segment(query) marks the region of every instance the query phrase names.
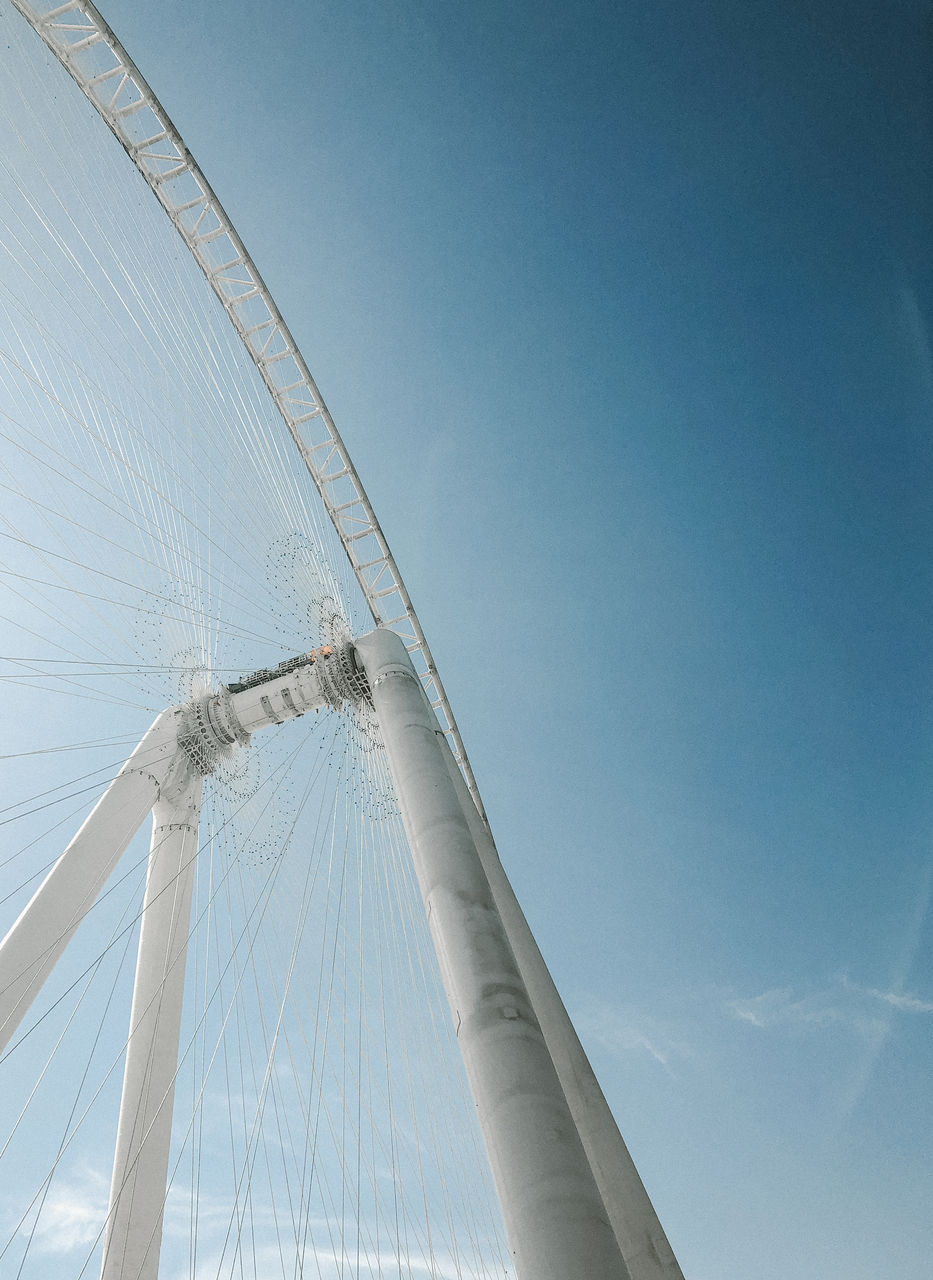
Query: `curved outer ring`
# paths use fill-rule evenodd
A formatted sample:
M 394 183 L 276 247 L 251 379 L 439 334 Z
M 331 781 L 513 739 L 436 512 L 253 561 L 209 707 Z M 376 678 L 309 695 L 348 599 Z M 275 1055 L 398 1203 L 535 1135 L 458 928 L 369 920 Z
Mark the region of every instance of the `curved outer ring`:
M 89 0 L 70 0 L 40 14 L 25 0 L 10 0 L 84 92 L 146 180 L 197 261 L 227 313 L 266 384 L 318 490 L 346 552 L 377 626 L 392 628 L 404 640 L 436 714 L 463 771 L 476 807 L 485 819 L 483 806 L 461 737 L 423 631 L 395 561 L 346 448 L 310 372 L 278 308 L 225 211 L 156 96 L 102 16 Z

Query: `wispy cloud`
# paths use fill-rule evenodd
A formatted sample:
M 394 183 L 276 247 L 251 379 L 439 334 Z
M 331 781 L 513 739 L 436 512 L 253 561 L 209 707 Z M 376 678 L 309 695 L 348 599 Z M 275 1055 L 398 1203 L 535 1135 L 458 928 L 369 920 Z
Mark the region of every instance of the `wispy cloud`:
M 626 1005 L 616 1005 L 591 997 L 585 1003 L 576 1020 L 581 1035 L 589 1041 L 597 1043 L 618 1057 L 648 1056 L 673 1077 L 677 1064 L 694 1058 L 694 1051 L 675 1027 L 663 1020 Z
M 886 992 L 875 989 L 866 989 L 866 993 L 902 1011 L 916 1013 L 933 1013 L 933 1001 L 927 1001 L 913 995 L 890 991 Z
M 853 982 L 845 975 L 840 975 L 821 988 L 801 993 L 789 987 L 775 988 L 750 997 L 728 999 L 725 1003 L 725 1010 L 729 1016 L 759 1028 L 786 1027 L 835 1028 L 871 1037 L 888 1030 L 892 1009 L 911 1014 L 933 1013 L 933 1003 L 910 993 L 864 986 Z
M 109 1195 L 109 1179 L 89 1166 L 85 1166 L 51 1190 L 44 1203 L 38 1222 L 31 1220 L 23 1225 L 22 1232 L 33 1235 L 35 1247 L 44 1254 L 67 1254 L 79 1248 L 86 1249 L 94 1244 L 100 1234 L 107 1210 Z
M 840 1120 L 851 1115 L 871 1082 L 885 1047 L 901 1019 L 933 1014 L 933 1002 L 901 989 L 887 989 L 855 983 L 845 974 L 839 974 L 829 982 L 806 992 L 789 987 L 775 988 L 750 997 L 726 999 L 723 1008 L 728 1016 L 759 1030 L 775 1029 L 794 1035 L 841 1033 L 857 1043 L 856 1051 L 847 1054 L 836 1084 L 833 1111 Z
M 351 1271 L 355 1274 L 400 1274 L 400 1269 L 410 1277 L 430 1277 L 434 1280 L 456 1280 L 464 1274 L 461 1262 L 449 1255 L 436 1252 L 429 1258 L 410 1257 L 404 1249 L 398 1254 L 389 1251 L 361 1248 L 358 1257 L 355 1238 L 342 1253 L 330 1248 L 296 1248 L 293 1254 L 285 1247 L 290 1265 L 300 1262 L 303 1271 L 308 1270 L 321 1280 L 337 1280 Z M 283 1247 L 280 1241 L 258 1244 L 251 1241 L 248 1251 L 249 1270 L 261 1275 L 283 1274 Z M 228 1274 L 231 1260 L 217 1253 L 207 1255 L 195 1266 L 195 1280 L 215 1280 L 219 1274 Z M 168 1272 L 178 1280 L 189 1280 L 191 1269 L 187 1260 L 182 1268 Z M 336 1221 L 331 1224 L 332 1233 L 340 1234 L 340 1225 Z M 486 1263 L 493 1268 L 498 1260 L 490 1256 Z

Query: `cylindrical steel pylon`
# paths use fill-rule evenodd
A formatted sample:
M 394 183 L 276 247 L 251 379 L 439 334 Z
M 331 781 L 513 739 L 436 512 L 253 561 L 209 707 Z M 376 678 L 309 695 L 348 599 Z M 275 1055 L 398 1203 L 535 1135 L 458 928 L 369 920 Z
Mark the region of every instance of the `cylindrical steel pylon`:
M 400 637 L 381 629 L 356 642 L 378 718 L 463 1055 L 493 1171 L 520 1280 L 630 1280 L 628 1272 L 512 950 L 446 762 L 440 730 Z

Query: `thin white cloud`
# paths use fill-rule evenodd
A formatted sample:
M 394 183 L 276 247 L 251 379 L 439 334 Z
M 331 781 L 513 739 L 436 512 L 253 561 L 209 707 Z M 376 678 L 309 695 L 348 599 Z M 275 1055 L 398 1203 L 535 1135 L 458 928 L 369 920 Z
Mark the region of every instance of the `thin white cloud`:
M 90 1167 L 86 1166 L 59 1185 L 54 1184 L 44 1203 L 37 1223 L 29 1222 L 21 1229 L 25 1235 L 33 1232 L 34 1247 L 43 1254 L 66 1254 L 78 1249 L 86 1249 L 94 1244 L 101 1232 L 107 1211 L 109 1196 L 109 1179 Z
M 844 973 L 819 988 L 802 993 L 789 987 L 775 988 L 750 997 L 729 999 L 724 1002 L 724 1011 L 728 1016 L 759 1030 L 776 1029 L 790 1035 L 841 1033 L 856 1043 L 856 1050 L 847 1055 L 846 1064 L 836 1084 L 833 1112 L 840 1121 L 850 1116 L 867 1090 L 885 1047 L 903 1017 L 925 1016 L 933 1013 L 933 1002 L 902 990 L 871 987 L 852 982 Z
M 433 1260 L 406 1256 L 403 1251 L 401 1257 L 389 1251 L 362 1248 L 359 1254 L 359 1275 L 404 1275 L 412 1277 L 430 1277 L 434 1280 L 463 1280 L 464 1275 L 476 1274 L 471 1270 L 464 1270 L 463 1262 L 443 1253 L 434 1253 Z M 351 1271 L 357 1273 L 356 1239 L 341 1253 L 331 1249 L 307 1250 L 300 1256 L 304 1273 L 312 1274 L 320 1280 L 335 1280 Z M 260 1275 L 282 1275 L 283 1250 L 277 1241 L 256 1246 L 251 1243 L 244 1255 L 248 1260 L 246 1271 Z M 195 1280 L 216 1280 L 219 1275 L 240 1274 L 240 1268 L 218 1254 L 202 1258 L 195 1266 Z M 172 1280 L 189 1280 L 192 1271 L 186 1262 L 183 1269 L 171 1272 Z M 490 1258 L 487 1263 L 492 1266 L 498 1261 Z M 292 1266 L 296 1259 L 292 1257 L 288 1260 Z M 334 1225 L 339 1237 L 339 1224 Z
M 620 1058 L 647 1055 L 673 1077 L 677 1065 L 694 1057 L 693 1049 L 676 1029 L 662 1020 L 625 1005 L 611 1005 L 604 1001 L 591 997 L 586 1002 L 576 1020 L 580 1033 L 586 1040 L 600 1044 L 615 1056 Z
M 738 1020 L 759 1028 L 786 1027 L 837 1028 L 869 1036 L 885 1025 L 882 1016 L 862 1007 L 834 987 L 798 996 L 789 988 L 772 989 L 753 997 L 727 1000 L 725 1008 L 728 1014 Z
M 725 1003 L 725 1010 L 729 1016 L 758 1028 L 785 1027 L 836 1028 L 872 1038 L 888 1030 L 892 1009 L 909 1014 L 933 1013 L 933 1003 L 910 993 L 883 990 L 854 983 L 842 974 L 825 987 L 801 994 L 788 987 L 774 988 L 751 997 L 729 999 Z
M 882 1031 L 867 1038 L 860 1058 L 855 1064 L 840 1102 L 840 1110 L 843 1115 L 851 1114 L 867 1090 L 879 1063 L 886 1044 L 892 1034 L 900 1012 L 913 1013 L 926 1013 L 928 1002 L 903 991 L 916 959 L 933 897 L 933 858 L 928 858 L 921 870 L 920 879 L 913 897 L 913 906 L 903 929 L 899 935 L 897 949 L 891 965 L 891 977 L 886 990 L 868 989 L 885 1013 L 885 1019 Z
M 885 1002 L 902 1011 L 918 1013 L 933 1013 L 933 1001 L 926 1001 L 909 994 L 894 992 L 886 992 L 874 989 L 868 989 L 868 993 L 878 999 Z

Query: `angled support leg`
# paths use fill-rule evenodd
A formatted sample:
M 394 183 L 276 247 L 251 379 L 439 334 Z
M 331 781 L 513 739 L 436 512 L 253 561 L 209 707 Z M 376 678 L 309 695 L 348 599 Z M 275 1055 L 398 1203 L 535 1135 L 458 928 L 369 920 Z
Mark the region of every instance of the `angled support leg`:
M 441 746 L 442 734 L 400 637 L 382 629 L 355 643 L 367 675 L 446 988 L 455 1018 L 458 1039 L 483 1131 L 520 1280 L 630 1280 L 626 1267 L 504 927 Z
M 161 713 L 117 775 L 0 945 L 0 1053 L 5 1047 L 83 918 L 91 908 L 119 860 L 155 802 L 171 768 L 177 752 L 177 707 Z
M 139 946 L 119 1123 L 101 1275 L 102 1280 L 157 1280 L 169 1157 L 195 859 L 197 851 L 202 778 L 189 772 L 154 806 L 152 839 Z
M 448 744 L 442 739 L 449 773 L 456 789 L 495 900 L 596 1181 L 632 1280 L 684 1280 L 683 1274 L 550 973 L 499 858 L 492 835 L 478 813 Z

